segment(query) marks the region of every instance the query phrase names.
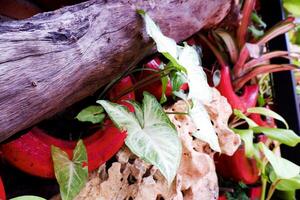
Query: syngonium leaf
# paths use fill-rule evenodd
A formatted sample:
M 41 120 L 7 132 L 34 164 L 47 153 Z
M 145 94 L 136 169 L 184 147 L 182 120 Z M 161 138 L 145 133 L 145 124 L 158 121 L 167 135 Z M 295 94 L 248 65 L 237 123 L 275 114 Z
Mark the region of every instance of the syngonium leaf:
M 209 116 L 205 108 L 201 102 L 194 101 L 193 103 L 194 103 L 193 107 L 190 111 L 190 115 L 197 129 L 197 131 L 193 133 L 193 136 L 199 139 L 208 143 L 213 150 L 217 152 L 221 152 L 221 151 L 217 135 L 216 134 L 215 130 L 212 124 Z
M 240 136 L 243 141 L 245 146 L 245 150 L 246 156 L 250 158 L 253 157 L 254 153 L 253 136 L 254 138 L 253 134 L 253 130 L 249 129 L 232 129 L 236 134 L 240 135 Z
M 247 111 L 249 113 L 254 113 L 262 115 L 276 119 L 284 123 L 287 129 L 289 128 L 287 123 L 284 118 L 275 112 L 269 109 L 262 107 L 254 107 L 252 108 L 248 108 Z
M 195 48 L 185 43 L 184 42 L 184 46 L 178 46 L 174 40 L 163 35 L 160 29 L 150 17 L 148 14 L 142 11 L 138 11 L 144 19 L 147 33 L 156 43 L 158 51 L 164 55 L 172 64 L 178 71 L 186 73 L 189 89 L 188 99 L 194 101 L 192 102 L 197 102 L 197 107 L 193 108 L 190 114 L 195 124 L 199 130 L 193 134 L 194 136 L 204 141 L 208 142 L 211 148 L 216 151 L 220 152 L 220 147 L 218 142 L 218 138 L 210 121 L 210 118 L 208 114 L 203 105 L 203 103 L 209 103 L 212 99 L 212 90 L 208 84 L 205 72 L 201 66 L 201 62 L 199 54 Z M 173 94 L 177 95 L 181 94 L 175 90 Z
M 195 47 L 190 46 L 185 43 L 183 47 L 176 44 L 175 40 L 174 40 L 163 35 L 160 29 L 150 17 L 148 14 L 142 11 L 138 11 L 144 19 L 146 27 L 146 30 L 148 34 L 156 43 L 158 51 L 164 55 L 178 70 L 187 74 L 187 78 L 189 87 L 189 99 L 196 98 L 204 102 L 210 102 L 212 97 L 212 93 L 207 81 L 206 75 L 201 66 L 200 57 Z
M 278 190 L 285 191 L 294 191 L 300 189 L 300 175 L 298 175 L 289 179 L 279 179 L 276 175 L 274 171 L 272 171 L 269 176 L 271 181 L 274 182 L 278 181 L 276 185 L 276 189 Z
M 79 121 L 86 122 L 90 122 L 94 124 L 99 123 L 101 123 L 105 117 L 104 111 L 102 107 L 100 106 L 95 106 L 93 105 L 86 108 L 79 112 L 77 116 L 76 117 Z
M 234 115 L 235 115 L 241 119 L 244 119 L 248 124 L 250 128 L 259 126 L 253 121 L 253 120 L 249 118 L 239 110 L 238 109 L 234 109 Z
M 52 159 L 54 164 L 55 175 L 60 187 L 60 192 L 62 200 L 70 200 L 74 199 L 84 186 L 88 179 L 87 152 L 82 140 L 79 140 L 73 152 L 73 159 L 71 160 L 66 152 L 57 147 L 53 146 L 51 148 Z
M 276 175 L 279 179 L 290 179 L 299 175 L 300 171 L 300 167 L 297 165 L 281 157 L 276 155 L 270 150 L 263 143 L 259 143 L 259 147 L 262 151 L 273 168 Z
M 25 196 L 21 196 L 10 199 L 11 200 L 47 200 L 41 197 L 29 195 L 23 195 Z
M 154 96 L 144 91 L 144 97 L 142 107 L 137 109 L 139 111 L 135 114 L 131 113 L 123 106 L 109 102 L 109 101 L 102 100 L 96 101 L 101 104 L 109 116 L 117 126 L 123 130 L 126 130 L 128 135 L 125 142 L 129 149 L 140 158 L 152 164 L 157 167 L 167 180 L 169 184 L 172 182 L 176 174 L 181 158 L 181 144 L 176 129 L 167 116 L 159 103 Z M 139 107 L 139 104 L 134 104 L 135 108 Z M 143 119 L 138 120 L 136 116 Z M 140 123 L 141 120 L 143 124 Z
M 300 142 L 300 137 L 291 130 L 275 128 L 263 127 L 259 127 L 259 126 L 257 127 L 253 127 L 252 130 L 256 133 L 262 133 L 269 137 L 269 138 L 280 142 L 286 145 L 294 147 L 295 146 Z
M 286 10 L 293 15 L 297 17 L 299 17 L 300 15 L 300 1 L 298 0 L 283 0 L 283 5 Z

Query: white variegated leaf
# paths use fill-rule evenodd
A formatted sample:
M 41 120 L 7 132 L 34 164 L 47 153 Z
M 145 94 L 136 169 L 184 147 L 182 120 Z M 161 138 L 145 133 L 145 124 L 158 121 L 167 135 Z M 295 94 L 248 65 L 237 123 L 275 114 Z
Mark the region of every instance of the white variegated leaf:
M 173 124 L 172 124 L 159 103 L 156 98 L 148 93 L 144 93 L 144 96 L 142 108 L 143 113 L 138 114 L 139 117 L 143 116 L 144 127 L 139 123 L 135 116 L 126 109 L 121 106 L 105 101 L 98 101 L 106 111 L 112 120 L 116 123 L 118 127 L 122 127 L 122 129 L 127 130 L 128 135 L 125 141 L 126 144 L 131 151 L 142 159 L 156 166 L 165 177 L 170 185 L 174 178 L 180 163 L 181 155 L 181 144 L 176 130 Z
M 217 135 L 216 134 L 215 130 L 212 124 L 209 116 L 205 108 L 201 102 L 197 101 L 193 101 L 194 103 L 193 107 L 190 112 L 190 116 L 192 119 L 197 129 L 197 131 L 192 135 L 199 139 L 208 143 L 213 150 L 217 152 L 221 152 L 221 151 Z

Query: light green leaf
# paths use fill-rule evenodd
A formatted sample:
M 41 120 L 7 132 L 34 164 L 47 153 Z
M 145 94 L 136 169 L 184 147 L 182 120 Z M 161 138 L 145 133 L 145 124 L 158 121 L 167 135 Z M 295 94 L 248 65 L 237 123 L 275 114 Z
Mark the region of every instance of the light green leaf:
M 166 91 L 166 90 L 168 83 L 169 80 L 167 76 L 163 77 L 161 77 L 162 88 L 162 92 L 160 102 L 162 104 L 166 102 L 167 100 L 166 93 L 165 95 Z
M 300 1 L 298 0 L 283 0 L 283 5 L 286 10 L 293 15 L 297 17 L 299 17 L 300 15 Z
M 247 157 L 252 158 L 254 154 L 253 137 L 254 139 L 253 132 L 251 129 L 232 129 L 236 134 L 240 135 L 241 139 L 243 140 L 245 147 L 245 152 Z
M 143 111 L 140 104 L 137 102 L 133 100 L 126 100 L 126 102 L 130 103 L 134 108 L 134 112 L 136 117 L 139 122 L 141 127 L 144 127 L 144 120 Z
M 275 128 L 261 127 L 253 127 L 252 130 L 256 133 L 262 133 L 266 135 L 270 138 L 279 142 L 293 147 L 297 145 L 300 141 L 300 137 L 291 130 Z
M 213 150 L 217 152 L 221 152 L 221 151 L 217 135 L 216 134 L 215 130 L 212 124 L 209 116 L 205 108 L 201 102 L 199 101 L 193 101 L 194 104 L 192 109 L 190 111 L 190 116 L 192 119 L 197 129 L 197 131 L 193 133 L 193 136 L 199 139 L 208 143 Z
M 55 175 L 60 187 L 60 193 L 63 200 L 73 200 L 85 185 L 88 179 L 87 154 L 86 149 L 82 141 L 83 140 L 79 140 L 73 152 L 73 157 L 72 162 L 69 158 L 68 154 L 57 147 L 53 146 L 51 147 L 52 159 L 53 159 Z
M 127 131 L 128 135 L 125 142 L 129 149 L 140 158 L 152 164 L 157 167 L 167 180 L 169 184 L 173 181 L 180 163 L 181 155 L 181 143 L 174 125 L 172 124 L 159 103 L 154 96 L 145 92 L 142 106 L 144 126 L 142 127 L 134 115 L 121 106 L 104 101 L 98 101 L 103 107 L 111 118 L 118 126 Z
M 47 200 L 41 197 L 34 196 L 30 195 L 24 195 L 26 196 L 21 196 L 10 199 L 11 200 Z
M 298 175 L 292 178 L 288 179 L 280 179 L 277 177 L 274 171 L 273 170 L 270 174 L 270 180 L 273 182 L 277 181 L 279 179 L 279 181 L 276 186 L 277 191 L 278 190 L 285 191 L 294 191 L 300 189 L 300 175 Z
M 179 91 L 181 86 L 185 83 L 187 82 L 187 80 L 184 74 L 180 72 L 176 71 L 172 71 L 174 72 L 171 72 L 170 76 L 172 88 L 172 90 L 176 92 L 177 91 Z
M 97 103 L 99 103 L 105 110 L 109 116 L 110 118 L 114 123 L 121 131 L 126 130 L 127 130 L 128 134 L 132 132 L 136 132 L 138 131 L 140 126 L 139 122 L 135 116 L 134 113 L 129 112 L 127 107 L 114 103 L 112 103 L 108 101 L 102 100 L 98 100 Z
M 241 110 L 234 109 L 234 115 L 235 115 L 241 119 L 243 119 L 248 123 L 249 127 L 254 127 L 258 126 L 253 120 L 249 118 L 240 111 Z
M 290 161 L 276 155 L 270 150 L 263 143 L 259 143 L 259 147 L 263 152 L 267 159 L 270 163 L 273 168 L 276 175 L 279 179 L 289 179 L 295 177 L 300 174 L 300 170 L 299 166 L 291 162 Z
M 247 111 L 249 113 L 254 113 L 262 115 L 276 119 L 284 123 L 287 129 L 289 128 L 287 123 L 284 118 L 275 112 L 269 109 L 262 107 L 254 107 L 252 108 L 248 108 Z
M 94 124 L 102 122 L 105 117 L 104 111 L 102 107 L 100 106 L 90 106 L 84 109 L 80 112 L 79 113 L 76 117 L 79 121 L 86 122 L 90 122 Z

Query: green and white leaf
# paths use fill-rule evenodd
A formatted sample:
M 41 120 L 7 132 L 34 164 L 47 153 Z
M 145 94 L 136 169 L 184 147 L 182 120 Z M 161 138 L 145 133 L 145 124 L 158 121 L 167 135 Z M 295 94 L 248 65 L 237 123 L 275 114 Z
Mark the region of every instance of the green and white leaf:
M 90 122 L 94 124 L 99 123 L 101 123 L 105 117 L 104 110 L 101 106 L 93 106 L 93 105 L 83 109 L 81 112 L 80 111 L 76 117 L 79 121 L 86 122 Z
M 190 46 L 185 43 L 184 45 L 185 45 L 181 52 L 179 56 L 179 62 L 182 66 L 186 68 L 187 72 L 187 76 L 189 87 L 189 91 L 188 98 L 191 99 L 195 99 L 199 100 L 203 103 L 209 103 L 212 99 L 212 90 L 210 86 L 208 84 L 206 75 L 203 69 L 200 65 L 200 57 L 197 51 L 194 47 Z
M 245 115 L 239 110 L 238 109 L 234 109 L 234 115 L 235 115 L 241 119 L 244 119 L 248 124 L 250 128 L 259 126 L 253 121 L 253 120 L 249 118 Z
M 135 116 L 122 106 L 105 101 L 97 101 L 100 103 L 117 126 L 127 131 L 128 135 L 125 142 L 129 149 L 140 158 L 152 164 L 157 167 L 167 180 L 169 184 L 173 181 L 180 163 L 182 150 L 181 147 L 181 143 L 179 139 L 178 134 L 173 124 L 172 124 L 155 97 L 148 93 L 144 92 L 144 96 L 142 108 L 143 112 L 143 117 L 144 127 L 141 126 Z
M 275 112 L 269 109 L 262 107 L 254 107 L 252 108 L 247 109 L 247 112 L 250 113 L 254 113 L 262 115 L 276 119 L 284 123 L 287 129 L 290 127 L 288 125 L 284 118 Z
M 187 73 L 187 78 L 189 86 L 189 94 L 188 98 L 190 99 L 195 98 L 200 100 L 204 103 L 210 102 L 212 98 L 212 94 L 211 89 L 208 85 L 206 75 L 203 70 L 201 66 L 200 57 L 196 49 L 190 46 L 185 43 L 184 47 L 177 45 L 174 40 L 163 35 L 159 28 L 149 16 L 149 15 L 144 12 L 138 12 L 143 16 L 146 26 L 146 30 L 149 35 L 156 43 L 158 51 L 171 61 L 175 67 L 179 70 Z
M 235 133 L 239 135 L 243 141 L 245 146 L 245 151 L 246 155 L 248 158 L 252 158 L 254 154 L 254 150 L 253 139 L 254 138 L 253 134 L 253 130 L 249 129 L 232 129 Z
M 183 86 L 181 85 L 187 82 L 186 75 L 181 72 L 177 71 L 173 71 L 172 73 L 171 71 L 170 78 L 171 83 L 172 87 L 172 90 L 175 91 L 179 91 L 181 86 Z
M 300 137 L 291 130 L 289 129 L 270 128 L 266 127 L 261 127 L 257 126 L 259 127 L 253 127 L 252 130 L 256 133 L 262 133 L 269 137 L 271 139 L 278 141 L 283 144 L 294 147 L 295 146 L 300 142 Z
M 60 192 L 62 200 L 70 200 L 74 199 L 85 185 L 88 179 L 88 167 L 83 165 L 88 163 L 86 149 L 82 141 L 83 140 L 79 140 L 73 152 L 73 160 L 70 160 L 68 154 L 59 148 L 54 146 L 51 147 L 52 158 L 54 166 L 55 175 L 60 187 Z
M 158 52 L 162 53 L 166 53 L 168 54 L 172 57 L 176 59 L 178 58 L 178 53 L 176 41 L 164 35 L 163 34 L 160 29 L 147 13 L 144 12 L 140 10 L 140 11 L 137 12 L 143 17 L 145 24 L 147 34 L 154 40 L 157 46 L 157 48 Z
M 288 179 L 279 179 L 276 175 L 274 171 L 272 171 L 269 176 L 271 181 L 274 182 L 278 180 L 280 180 L 279 181 L 276 186 L 277 191 L 278 190 L 285 191 L 294 191 L 300 189 L 300 175 L 298 175 L 292 178 Z
M 130 103 L 134 108 L 134 112 L 136 117 L 139 122 L 141 127 L 144 127 L 144 116 L 143 111 L 140 104 L 137 102 L 133 100 L 126 100 L 126 102 Z
M 276 155 L 270 150 L 263 143 L 259 143 L 259 147 L 263 152 L 267 159 L 270 163 L 273 168 L 276 175 L 279 179 L 289 179 L 298 176 L 300 172 L 300 170 L 299 166 L 291 162 L 290 161 Z
M 214 128 L 212 124 L 209 116 L 203 104 L 199 101 L 193 101 L 194 104 L 192 109 L 190 111 L 190 116 L 192 119 L 197 129 L 197 131 L 193 133 L 193 136 L 199 139 L 208 143 L 211 148 L 212 149 L 217 152 L 221 152 L 221 151 L 217 135 Z
M 29 195 L 23 195 L 25 196 L 21 196 L 10 199 L 11 200 L 47 200 L 41 197 Z
M 137 132 L 139 129 L 140 125 L 138 120 L 134 114 L 128 111 L 127 107 L 114 103 L 108 101 L 102 100 L 98 100 L 97 103 L 99 103 L 105 110 L 109 116 L 110 118 L 119 129 L 123 131 L 123 130 L 127 130 L 128 134 L 132 132 Z

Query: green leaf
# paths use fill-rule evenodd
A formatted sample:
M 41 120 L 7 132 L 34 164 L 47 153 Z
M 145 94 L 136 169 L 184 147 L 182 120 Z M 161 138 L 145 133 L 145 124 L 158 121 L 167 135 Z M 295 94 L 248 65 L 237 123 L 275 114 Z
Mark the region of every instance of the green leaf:
M 243 140 L 245 147 L 245 152 L 247 157 L 252 158 L 254 154 L 253 137 L 254 139 L 253 132 L 251 129 L 232 129 L 236 134 L 240 135 L 241 139 Z
M 29 195 L 24 195 L 26 196 L 21 196 L 10 199 L 11 200 L 47 200 L 41 197 Z
M 162 104 L 166 102 L 167 100 L 166 94 L 165 94 L 167 86 L 169 80 L 167 76 L 161 78 L 162 86 L 162 92 L 160 102 Z
M 241 119 L 243 119 L 248 123 L 249 127 L 254 127 L 258 126 L 253 120 L 249 118 L 240 111 L 241 110 L 234 109 L 234 115 L 235 115 Z
M 299 17 L 300 15 L 300 1 L 298 0 L 283 0 L 283 5 L 286 10 L 290 13 L 297 17 Z
M 144 116 L 143 111 L 140 104 L 137 102 L 133 100 L 126 100 L 126 102 L 130 103 L 134 108 L 134 112 L 137 119 L 138 120 L 141 127 L 144 127 Z
M 176 174 L 181 158 L 181 143 L 178 137 L 178 134 L 175 127 L 171 122 L 154 96 L 144 91 L 144 97 L 142 106 L 144 127 L 141 126 L 135 116 L 122 106 L 105 101 L 104 100 L 98 101 L 103 107 L 115 124 L 122 129 L 127 130 L 128 135 L 125 142 L 129 149 L 136 155 L 142 159 L 156 166 L 167 180 L 169 184 L 172 182 Z
M 279 142 L 293 147 L 297 145 L 300 141 L 300 137 L 291 130 L 281 129 L 277 128 L 261 127 L 253 127 L 252 130 L 256 133 L 262 133 L 266 135 L 270 138 Z
M 74 159 L 70 160 L 68 154 L 59 148 L 54 146 L 51 147 L 52 159 L 53 159 L 55 175 L 60 187 L 60 193 L 63 200 L 73 200 L 85 185 L 88 179 L 87 154 L 86 149 L 84 145 L 82 140 L 79 140 L 73 152 L 73 158 Z
M 173 93 L 175 91 L 179 91 L 181 86 L 185 83 L 187 82 L 187 80 L 184 74 L 180 72 L 176 71 L 172 71 L 174 72 L 171 72 L 170 77 Z
M 217 152 L 221 152 L 221 151 L 217 135 L 216 134 L 215 130 L 212 124 L 209 116 L 204 106 L 201 102 L 197 101 L 193 101 L 194 105 L 192 109 L 190 111 L 190 116 L 192 119 L 197 129 L 197 131 L 193 133 L 193 136 L 199 139 L 208 143 L 211 149 L 212 149 Z
M 118 128 L 122 131 L 127 130 L 128 133 L 135 132 L 137 132 L 139 129 L 140 125 L 138 120 L 134 114 L 134 113 L 129 112 L 127 107 L 114 103 L 112 103 L 108 101 L 102 100 L 98 100 L 97 103 L 99 103 L 105 110 L 109 116 L 110 118 Z
M 261 27 L 264 28 L 268 27 L 267 26 L 265 22 L 264 22 L 260 16 L 257 16 L 259 15 L 255 12 L 252 12 L 251 16 L 251 20 Z
M 84 109 L 80 112 L 79 113 L 76 117 L 79 121 L 86 122 L 90 122 L 94 124 L 99 123 L 101 123 L 105 117 L 104 111 L 102 107 L 100 106 L 90 106 Z
M 273 170 L 270 174 L 270 180 L 273 182 L 277 181 L 279 179 L 279 181 L 276 186 L 277 191 L 278 190 L 285 191 L 294 191 L 300 189 L 300 175 L 298 175 L 289 179 L 280 179 L 277 177 L 274 171 Z
M 263 143 L 259 143 L 259 147 L 263 152 L 267 159 L 269 161 L 273 168 L 276 175 L 279 179 L 289 179 L 298 176 L 300 172 L 300 170 L 299 166 L 291 162 L 290 161 L 276 155 L 270 150 Z
M 287 123 L 284 118 L 275 112 L 269 109 L 262 107 L 254 107 L 252 108 L 248 108 L 247 111 L 249 113 L 254 113 L 262 115 L 276 119 L 284 123 L 287 129 L 289 128 Z
M 190 99 L 194 98 L 202 101 L 203 102 L 210 102 L 212 98 L 212 94 L 211 89 L 208 85 L 206 75 L 201 66 L 201 62 L 199 54 L 195 48 L 190 46 L 185 43 L 184 47 L 178 46 L 174 40 L 163 35 L 159 28 L 149 16 L 145 13 L 139 13 L 143 16 L 146 26 L 146 30 L 149 36 L 156 42 L 158 51 L 164 55 L 168 59 L 172 62 L 173 66 L 177 68 L 177 70 L 187 73 L 187 77 L 189 86 L 189 97 Z

